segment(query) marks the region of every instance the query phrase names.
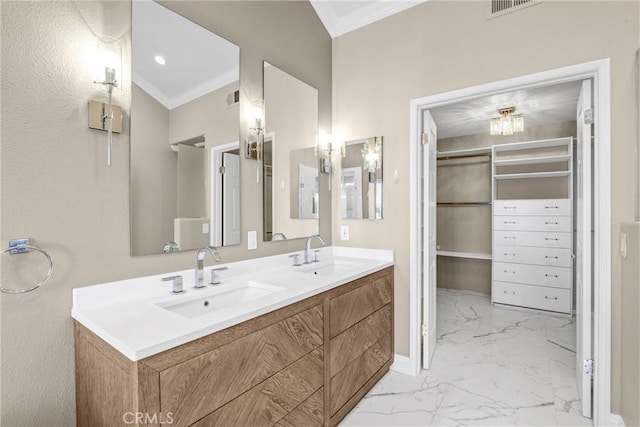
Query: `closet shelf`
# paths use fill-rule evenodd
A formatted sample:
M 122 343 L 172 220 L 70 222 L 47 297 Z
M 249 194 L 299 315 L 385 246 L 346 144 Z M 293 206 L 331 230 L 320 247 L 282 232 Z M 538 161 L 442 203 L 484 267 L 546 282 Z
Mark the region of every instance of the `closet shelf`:
M 459 150 L 448 151 L 442 152 L 437 152 L 437 158 L 440 160 L 444 160 L 456 158 L 472 157 L 479 156 L 492 156 L 492 147 L 483 147 L 481 148 L 475 148 Z
M 435 254 L 439 256 L 454 257 L 461 258 L 478 259 L 491 260 L 492 258 L 491 254 L 478 253 L 462 252 L 444 251 L 438 250 Z
M 555 163 L 569 161 L 572 157 L 569 155 L 556 155 L 558 156 L 535 157 L 512 159 L 504 159 L 502 160 L 494 159 L 495 166 L 508 166 L 521 165 L 538 164 Z
M 527 173 L 505 174 L 499 174 L 493 176 L 497 180 L 520 179 L 537 178 L 567 177 L 571 175 L 571 171 L 554 171 L 552 172 L 539 172 Z
M 437 202 L 438 207 L 439 206 L 491 206 L 493 202 L 489 201 L 478 201 L 474 202 Z

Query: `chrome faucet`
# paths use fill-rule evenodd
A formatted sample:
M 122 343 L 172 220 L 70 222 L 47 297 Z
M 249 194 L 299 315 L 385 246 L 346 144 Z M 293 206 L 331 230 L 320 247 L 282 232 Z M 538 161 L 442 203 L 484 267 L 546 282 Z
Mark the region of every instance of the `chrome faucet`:
M 219 254 L 217 249 L 213 246 L 205 246 L 198 250 L 196 257 L 195 269 L 194 273 L 195 275 L 194 288 L 203 288 L 206 286 L 203 282 L 203 276 L 204 258 L 206 253 L 210 253 L 212 256 L 215 262 L 220 262 L 221 258 Z
M 316 234 L 309 236 L 306 241 L 305 249 L 304 254 L 304 264 L 309 264 L 318 259 L 312 259 L 316 257 L 312 257 L 311 252 L 311 241 L 315 238 L 316 238 L 320 241 L 322 246 L 323 246 L 327 245 L 324 239 L 321 235 L 317 234 Z

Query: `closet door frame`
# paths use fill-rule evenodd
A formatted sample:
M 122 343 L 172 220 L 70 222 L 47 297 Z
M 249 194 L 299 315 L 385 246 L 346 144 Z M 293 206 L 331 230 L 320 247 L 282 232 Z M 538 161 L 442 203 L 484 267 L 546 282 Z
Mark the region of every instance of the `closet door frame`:
M 594 362 L 596 366 L 594 375 L 593 420 L 595 426 L 611 424 L 611 260 L 612 256 L 611 237 L 611 165 L 610 58 L 599 60 L 556 69 L 411 100 L 410 106 L 410 292 L 409 357 L 397 355 L 392 369 L 416 376 L 421 370 L 421 327 L 422 295 L 419 283 L 419 267 L 420 255 L 418 251 L 421 225 L 419 179 L 424 170 L 418 156 L 421 142 L 423 112 L 433 108 L 498 93 L 588 79 L 593 79 L 594 109 L 594 129 L 595 147 L 593 163 L 594 183 L 594 276 Z

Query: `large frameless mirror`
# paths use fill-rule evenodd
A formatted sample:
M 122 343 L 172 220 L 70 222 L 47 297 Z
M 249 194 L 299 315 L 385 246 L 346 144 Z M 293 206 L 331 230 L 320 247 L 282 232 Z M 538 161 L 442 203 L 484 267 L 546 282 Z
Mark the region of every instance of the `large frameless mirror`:
M 239 47 L 153 1 L 132 1 L 132 89 L 131 114 L 131 255 L 143 255 L 199 248 L 206 245 L 224 246 L 240 244 L 239 105 Z
M 264 66 L 264 97 L 265 129 L 262 151 L 263 215 L 264 241 L 281 240 L 303 237 L 318 233 L 319 217 L 318 159 L 315 154 L 315 145 L 318 128 L 318 90 L 265 61 Z
M 383 137 L 379 136 L 358 140 L 350 141 L 345 143 L 345 154 L 341 161 L 341 200 L 340 205 L 342 219 L 383 219 Z

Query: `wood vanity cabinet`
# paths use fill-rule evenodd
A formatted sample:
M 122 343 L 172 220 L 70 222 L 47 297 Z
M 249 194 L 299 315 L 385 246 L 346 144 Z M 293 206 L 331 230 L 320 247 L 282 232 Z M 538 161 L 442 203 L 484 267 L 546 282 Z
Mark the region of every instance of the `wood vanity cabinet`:
M 177 347 L 135 362 L 131 361 L 79 323 L 75 322 L 77 425 L 90 427 L 126 425 L 219 426 L 280 426 L 285 427 L 337 425 L 388 370 L 393 360 L 393 266 L 331 290 Z

